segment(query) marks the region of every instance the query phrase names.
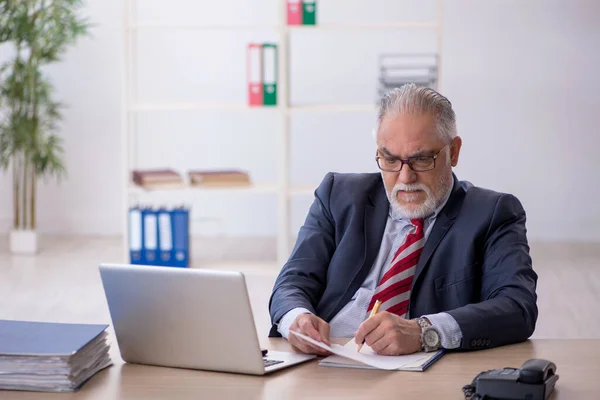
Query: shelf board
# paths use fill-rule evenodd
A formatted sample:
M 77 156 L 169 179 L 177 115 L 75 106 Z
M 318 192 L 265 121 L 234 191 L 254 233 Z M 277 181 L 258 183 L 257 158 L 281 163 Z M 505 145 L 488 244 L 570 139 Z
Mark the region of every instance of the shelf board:
M 290 187 L 289 192 L 292 195 L 306 195 L 310 196 L 314 195 L 315 189 L 316 191 L 317 186 L 302 185 L 300 186 L 294 186 Z
M 374 30 L 397 29 L 434 29 L 438 28 L 438 24 L 435 22 L 412 22 L 408 21 L 406 22 L 389 23 L 379 24 L 337 24 L 333 23 L 329 24 L 305 25 L 291 25 L 285 26 L 291 30 Z
M 273 184 L 261 184 L 246 186 L 224 186 L 210 187 L 192 186 L 188 184 L 185 184 L 180 187 L 167 188 L 145 188 L 132 184 L 128 188 L 130 194 L 142 194 L 146 193 L 190 191 L 204 191 L 208 192 L 227 191 L 237 191 L 253 193 L 277 193 L 281 188 L 280 186 Z M 318 186 L 302 185 L 297 186 L 291 186 L 289 189 L 289 195 L 308 195 L 312 196 L 317 187 Z
M 278 29 L 281 25 L 273 24 L 244 24 L 232 25 L 222 24 L 206 25 L 188 24 L 190 25 L 182 24 L 172 24 L 150 23 L 141 23 L 137 24 L 132 24 L 128 26 L 129 30 L 155 29 L 156 30 L 241 30 L 264 29 Z
M 282 109 L 277 106 L 252 106 L 242 103 L 219 103 L 197 102 L 174 102 L 172 103 L 139 103 L 131 105 L 131 112 L 161 111 L 183 111 L 206 110 L 243 110 L 248 111 L 263 110 L 276 111 Z M 373 112 L 377 111 L 377 105 L 373 104 L 310 104 L 306 105 L 290 105 L 287 110 L 313 111 L 330 112 Z
M 236 30 L 241 31 L 245 30 L 262 29 L 310 30 L 365 30 L 400 29 L 435 29 L 439 27 L 438 22 L 416 21 L 405 21 L 407 22 L 363 24 L 342 24 L 329 23 L 310 25 L 289 25 L 267 24 L 241 24 L 237 25 L 217 24 L 212 25 L 178 24 L 144 23 L 132 24 L 127 27 L 129 31 L 140 30 L 205 30 Z
M 277 110 L 277 106 L 250 106 L 244 103 L 229 103 L 207 102 L 174 102 L 170 103 L 136 103 L 131 106 L 131 111 L 135 112 L 154 111 L 172 111 L 179 110 L 183 111 L 188 110 Z
M 187 184 L 182 185 L 181 187 L 169 188 L 144 188 L 131 184 L 128 188 L 130 194 L 138 194 L 164 192 L 195 191 L 213 192 L 224 191 L 236 191 L 252 193 L 277 193 L 280 188 L 278 185 L 258 184 L 247 186 L 194 186 Z
M 289 107 L 290 110 L 310 111 L 335 112 L 375 112 L 378 110 L 378 106 L 374 104 L 311 104 L 307 105 L 294 105 Z

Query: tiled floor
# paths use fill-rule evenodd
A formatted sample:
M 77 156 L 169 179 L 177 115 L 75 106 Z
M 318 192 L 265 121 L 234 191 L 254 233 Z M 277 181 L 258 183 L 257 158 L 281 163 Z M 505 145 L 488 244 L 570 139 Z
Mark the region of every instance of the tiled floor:
M 44 238 L 42 242 L 42 252 L 36 257 L 12 256 L 8 251 L 6 238 L 0 238 L 0 319 L 22 319 L 93 323 L 111 323 L 97 268 L 100 262 L 121 262 L 125 259 L 119 238 Z M 538 288 L 540 314 L 534 338 L 600 338 L 600 244 L 532 244 L 534 266 L 540 277 Z M 259 334 L 266 336 L 269 328 L 269 319 L 267 307 L 270 292 L 279 267 L 273 262 L 259 262 L 260 257 L 270 254 L 274 246 L 272 242 L 262 240 L 247 245 L 249 262 L 242 263 L 227 261 L 217 263 L 208 261 L 227 256 L 237 258 L 228 250 L 234 246 L 223 245 L 211 256 L 210 250 L 214 243 L 203 242 L 203 257 L 195 263 L 196 267 L 205 268 L 236 269 L 245 272 Z M 239 253 L 237 259 L 245 257 Z

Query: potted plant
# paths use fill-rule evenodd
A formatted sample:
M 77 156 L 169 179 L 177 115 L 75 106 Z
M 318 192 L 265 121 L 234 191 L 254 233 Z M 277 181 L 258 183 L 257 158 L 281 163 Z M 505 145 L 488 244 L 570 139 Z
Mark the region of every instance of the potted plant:
M 87 34 L 89 24 L 77 15 L 82 3 L 78 0 L 0 0 L 0 45 L 12 48 L 10 59 L 0 66 L 0 170 L 12 171 L 13 197 L 13 228 L 10 233 L 10 245 L 12 253 L 33 254 L 38 251 L 36 224 L 37 183 L 40 178 L 56 177 L 59 181 L 66 173 L 63 158 L 62 140 L 58 135 L 58 123 L 61 118 L 61 103 L 53 98 L 53 89 L 42 67 L 58 61 L 69 45 L 75 42 L 78 37 Z

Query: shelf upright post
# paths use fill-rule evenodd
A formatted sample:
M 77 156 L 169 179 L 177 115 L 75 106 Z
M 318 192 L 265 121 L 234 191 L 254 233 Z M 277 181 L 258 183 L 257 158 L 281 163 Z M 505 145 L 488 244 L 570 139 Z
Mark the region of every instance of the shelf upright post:
M 443 44 L 444 26 L 443 22 L 444 16 L 444 0 L 437 0 L 437 21 L 436 25 L 437 43 L 437 91 L 443 94 L 443 81 L 442 66 Z
M 287 25 L 287 5 L 285 1 L 280 1 L 279 18 L 279 50 L 278 71 L 278 85 L 279 97 L 277 106 L 279 111 L 280 123 L 280 130 L 277 138 L 278 144 L 278 154 L 277 158 L 279 187 L 278 194 L 277 251 L 277 264 L 282 267 L 290 253 L 290 213 L 290 137 L 289 90 L 289 29 Z
M 123 171 L 122 176 L 123 204 L 121 212 L 122 224 L 122 251 L 124 263 L 129 259 L 129 219 L 128 214 L 131 194 L 129 188 L 129 177 L 131 166 L 131 145 L 130 141 L 131 137 L 130 132 L 133 116 L 131 112 L 131 88 L 132 72 L 131 68 L 132 60 L 132 41 L 130 28 L 131 24 L 131 16 L 133 12 L 133 0 L 124 0 L 123 5 L 124 9 L 123 28 L 123 59 L 121 71 L 121 143 L 122 165 Z

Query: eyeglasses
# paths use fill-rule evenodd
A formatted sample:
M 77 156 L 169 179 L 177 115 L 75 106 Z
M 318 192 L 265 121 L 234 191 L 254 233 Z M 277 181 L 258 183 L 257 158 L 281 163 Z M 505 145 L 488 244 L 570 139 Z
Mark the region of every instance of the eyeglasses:
M 404 164 L 407 164 L 414 172 L 426 172 L 435 169 L 436 164 L 436 160 L 447 145 L 446 145 L 433 156 L 420 156 L 412 157 L 406 160 L 403 160 L 395 157 L 381 156 L 376 156 L 376 162 L 380 170 L 387 172 L 400 172 Z

